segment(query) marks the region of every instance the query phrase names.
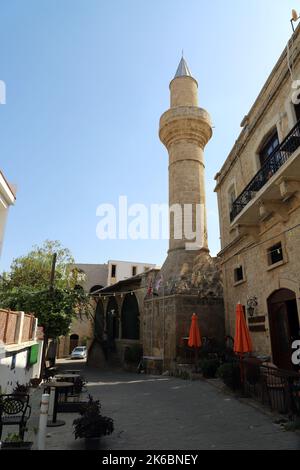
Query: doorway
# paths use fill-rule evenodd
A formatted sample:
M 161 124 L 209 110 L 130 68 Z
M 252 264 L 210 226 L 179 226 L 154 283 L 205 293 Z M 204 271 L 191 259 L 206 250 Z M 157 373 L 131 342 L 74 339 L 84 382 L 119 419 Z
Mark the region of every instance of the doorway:
M 106 329 L 108 345 L 110 351 L 115 351 L 116 345 L 115 340 L 119 338 L 119 314 L 118 305 L 115 297 L 111 297 L 107 306 L 106 315 Z
M 69 353 L 71 354 L 74 349 L 78 346 L 79 340 L 79 336 L 76 334 L 72 334 L 70 337 L 70 346 Z
M 271 295 L 268 300 L 268 307 L 270 330 L 272 351 L 273 361 L 276 366 L 282 369 L 290 370 L 295 369 L 291 361 L 293 352 L 292 347 L 292 343 L 299 338 L 299 319 L 296 296 L 294 292 L 287 289 L 280 289 Z

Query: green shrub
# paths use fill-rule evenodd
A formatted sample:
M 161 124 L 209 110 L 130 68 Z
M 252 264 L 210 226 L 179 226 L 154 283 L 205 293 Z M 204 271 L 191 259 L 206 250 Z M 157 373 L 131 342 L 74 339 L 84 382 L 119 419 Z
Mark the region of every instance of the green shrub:
M 131 364 L 138 365 L 143 355 L 143 350 L 141 346 L 139 345 L 131 345 L 133 346 L 128 346 L 125 348 L 124 355 L 124 362 L 128 364 Z
M 217 372 L 217 376 L 222 379 L 225 385 L 226 385 L 233 390 L 237 390 L 241 388 L 241 375 L 239 363 L 235 362 L 230 362 L 232 363 L 226 363 L 219 367 L 218 371 Z
M 204 377 L 207 378 L 214 378 L 216 377 L 216 373 L 218 369 L 220 364 L 218 360 L 216 359 L 205 359 L 201 361 L 200 362 L 200 370 L 201 370 Z
M 284 425 L 284 429 L 289 432 L 293 432 L 298 431 L 300 430 L 300 417 L 297 417 L 295 421 L 289 422 Z

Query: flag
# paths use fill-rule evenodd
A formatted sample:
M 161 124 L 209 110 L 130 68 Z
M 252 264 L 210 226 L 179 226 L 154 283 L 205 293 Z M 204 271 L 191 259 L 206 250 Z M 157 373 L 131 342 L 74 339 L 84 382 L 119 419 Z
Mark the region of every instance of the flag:
M 163 277 L 161 274 L 157 279 L 155 285 L 155 292 L 158 293 L 163 283 Z
M 153 280 L 151 276 L 149 279 L 147 293 L 148 296 L 152 295 L 153 291 Z

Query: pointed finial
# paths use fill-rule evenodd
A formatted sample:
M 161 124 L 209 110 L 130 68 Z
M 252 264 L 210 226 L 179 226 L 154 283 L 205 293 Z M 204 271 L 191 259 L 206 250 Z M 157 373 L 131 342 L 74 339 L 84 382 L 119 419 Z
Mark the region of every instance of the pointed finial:
M 186 62 L 182 54 L 182 57 L 178 67 L 174 78 L 182 77 L 184 76 L 188 76 L 192 77 L 192 75 Z M 183 51 L 182 52 L 183 54 Z

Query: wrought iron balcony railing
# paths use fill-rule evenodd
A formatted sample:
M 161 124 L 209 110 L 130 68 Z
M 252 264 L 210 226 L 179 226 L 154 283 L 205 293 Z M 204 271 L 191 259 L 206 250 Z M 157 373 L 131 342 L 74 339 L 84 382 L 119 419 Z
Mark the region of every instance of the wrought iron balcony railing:
M 300 122 L 299 120 L 295 126 L 287 136 L 270 155 L 265 163 L 243 191 L 234 202 L 230 214 L 231 223 L 238 215 L 248 204 L 251 200 L 255 198 L 256 194 L 273 176 L 284 164 L 300 146 Z

